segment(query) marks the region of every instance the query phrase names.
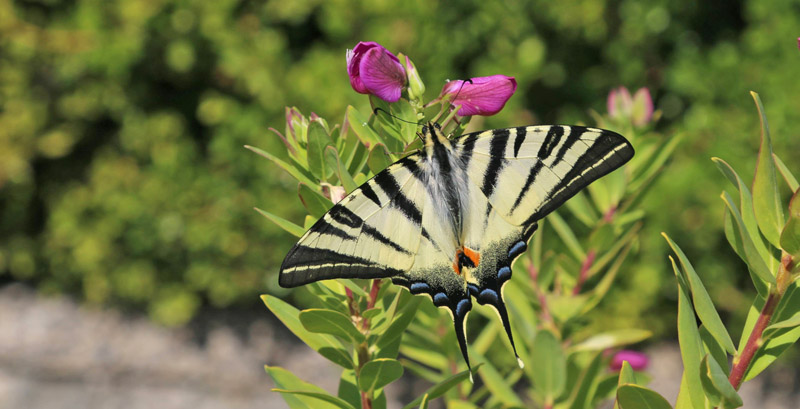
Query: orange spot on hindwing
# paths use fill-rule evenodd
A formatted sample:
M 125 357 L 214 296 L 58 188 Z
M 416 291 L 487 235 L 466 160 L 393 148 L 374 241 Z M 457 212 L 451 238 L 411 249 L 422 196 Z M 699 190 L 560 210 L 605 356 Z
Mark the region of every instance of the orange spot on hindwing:
M 480 261 L 480 253 L 467 247 L 463 247 L 456 250 L 455 258 L 453 264 L 453 270 L 459 275 L 463 274 L 461 271 L 463 267 L 473 268 L 477 267 Z

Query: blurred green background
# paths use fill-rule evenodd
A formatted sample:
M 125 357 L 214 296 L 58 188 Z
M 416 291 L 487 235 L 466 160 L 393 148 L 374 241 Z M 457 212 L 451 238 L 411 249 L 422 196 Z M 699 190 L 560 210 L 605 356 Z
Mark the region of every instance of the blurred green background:
M 481 124 L 486 128 L 545 123 L 592 123 L 590 110 L 604 112 L 606 95 L 613 86 L 649 87 L 662 116 L 656 130 L 666 134 L 682 134 L 683 142 L 666 172 L 645 201 L 649 213 L 637 256 L 628 261 L 610 299 L 596 313 L 597 325 L 648 328 L 667 337 L 674 331 L 675 287 L 660 231 L 668 231 L 694 262 L 725 318 L 741 322 L 754 293 L 746 270 L 721 234 L 723 209 L 719 194 L 727 185 L 709 158 L 716 155 L 730 162 L 745 179 L 752 178 L 758 144 L 758 117 L 748 91 L 757 90 L 765 104 L 776 151 L 796 174 L 800 149 L 800 54 L 796 43 L 800 30 L 800 1 L 608 1 L 598 0 L 509 2 L 353 1 L 328 0 L 218 1 L 0 0 L 0 276 L 4 282 L 23 281 L 46 293 L 67 293 L 88 303 L 148 314 L 157 323 L 182 326 L 202 308 L 261 308 L 258 293 L 287 294 L 277 287 L 277 267 L 294 239 L 253 211 L 254 205 L 302 224 L 295 183 L 276 167 L 241 147 L 246 144 L 274 150 L 281 142 L 268 128 L 284 129 L 284 105 L 340 122 L 347 104 L 368 110 L 367 98 L 351 90 L 345 67 L 345 50 L 360 41 L 374 41 L 412 58 L 428 87 L 427 100 L 436 96 L 445 80 L 503 73 L 516 77 L 520 87 L 503 112 Z

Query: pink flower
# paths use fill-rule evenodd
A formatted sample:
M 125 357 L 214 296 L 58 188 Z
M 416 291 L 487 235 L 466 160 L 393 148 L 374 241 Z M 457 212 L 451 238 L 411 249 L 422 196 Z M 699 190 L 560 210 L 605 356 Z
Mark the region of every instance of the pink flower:
M 800 48 L 800 38 L 799 36 L 797 40 L 798 46 L 799 50 Z
M 348 50 L 346 56 L 348 73 L 352 87 L 356 91 L 363 94 L 373 94 L 388 102 L 395 102 L 400 99 L 401 92 L 406 82 L 406 72 L 398 58 L 379 44 L 374 42 L 359 42 L 352 50 Z
M 479 115 L 486 116 L 494 115 L 501 110 L 517 88 L 516 79 L 501 74 L 492 76 L 472 78 L 466 81 L 458 80 L 447 82 L 441 91 L 441 96 L 453 95 L 451 102 L 453 106 L 461 106 L 456 115 L 463 116 Z
M 628 362 L 634 370 L 644 370 L 648 365 L 649 360 L 646 354 L 640 352 L 629 350 L 621 350 L 614 355 L 610 363 L 610 368 L 614 370 L 620 370 L 624 361 Z
M 627 119 L 631 121 L 634 126 L 640 127 L 649 123 L 652 118 L 654 109 L 652 99 L 649 90 L 643 87 L 637 90 L 632 98 L 627 88 L 623 87 L 618 87 L 610 92 L 607 99 L 607 107 L 610 119 Z

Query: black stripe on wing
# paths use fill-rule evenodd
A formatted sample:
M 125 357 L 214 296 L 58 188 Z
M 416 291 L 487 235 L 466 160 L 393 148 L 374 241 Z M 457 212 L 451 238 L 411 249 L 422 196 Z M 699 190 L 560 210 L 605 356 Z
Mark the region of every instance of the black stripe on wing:
M 617 133 L 605 130 L 600 130 L 600 134 L 592 143 L 588 150 L 582 154 L 560 181 L 553 187 L 541 208 L 532 214 L 523 224 L 529 224 L 541 219 L 561 205 L 576 194 L 582 189 L 597 179 L 615 170 L 633 157 L 634 149 L 626 139 Z M 578 137 L 571 143 L 572 133 L 580 135 L 588 130 L 582 127 L 571 127 L 571 134 L 565 144 L 574 144 Z M 556 158 L 561 161 L 564 155 L 560 151 Z M 557 166 L 558 162 L 554 162 L 553 166 Z M 532 184 L 536 182 L 534 177 Z M 539 162 L 532 169 L 537 167 Z M 518 197 L 517 201 L 522 200 Z
M 304 246 L 299 244 L 294 246 L 282 264 L 279 276 L 279 286 L 286 288 L 294 287 L 329 278 L 381 278 L 395 276 L 403 273 L 403 271 L 380 265 L 366 259 L 339 253 L 331 250 Z

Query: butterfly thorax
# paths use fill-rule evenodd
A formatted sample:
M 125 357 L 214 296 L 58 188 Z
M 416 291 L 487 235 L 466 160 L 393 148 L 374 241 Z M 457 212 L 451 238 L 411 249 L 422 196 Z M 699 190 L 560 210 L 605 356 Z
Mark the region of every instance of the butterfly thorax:
M 451 142 L 442 132 L 438 124 L 433 123 L 423 127 L 423 135 L 425 159 L 423 168 L 429 181 L 427 185 L 436 207 L 437 212 L 442 217 L 450 221 L 455 245 L 460 248 L 463 244 L 465 235 L 465 217 L 464 210 L 469 208 L 467 191 L 465 187 L 467 182 L 467 175 L 462 162 L 456 153 Z

